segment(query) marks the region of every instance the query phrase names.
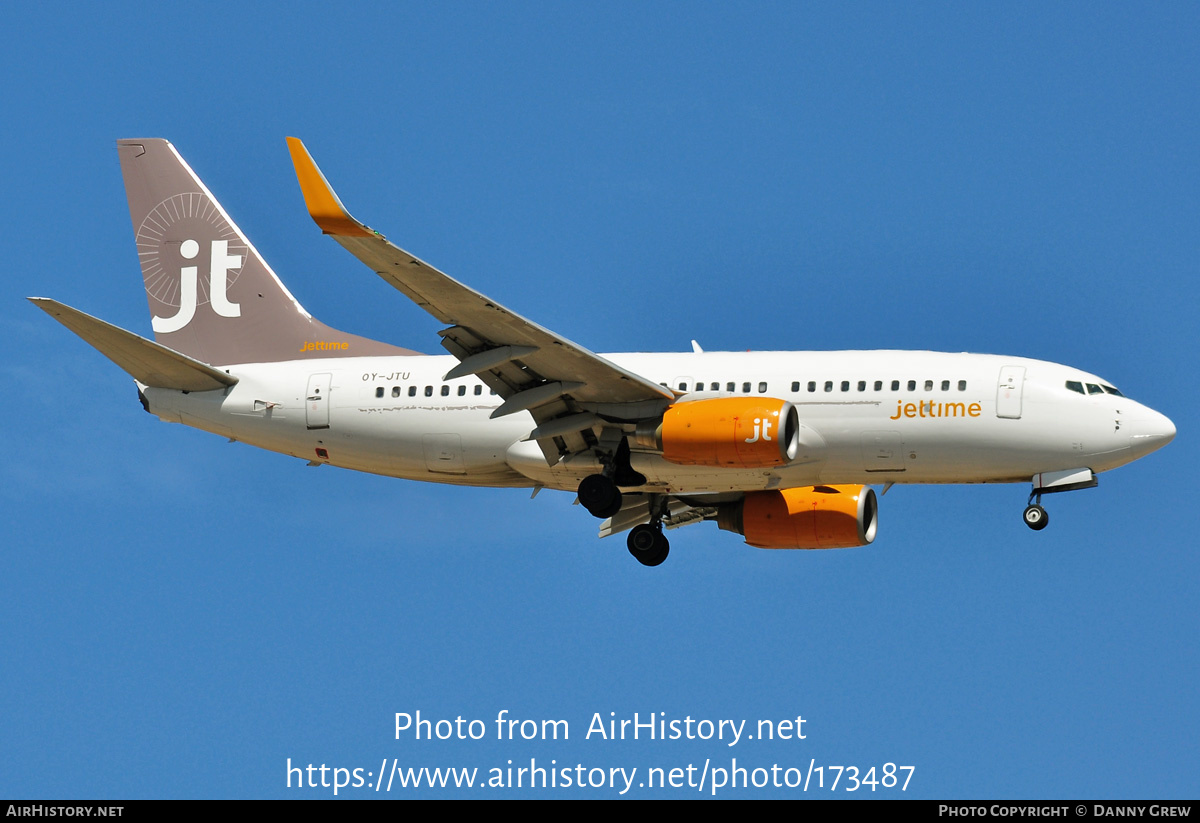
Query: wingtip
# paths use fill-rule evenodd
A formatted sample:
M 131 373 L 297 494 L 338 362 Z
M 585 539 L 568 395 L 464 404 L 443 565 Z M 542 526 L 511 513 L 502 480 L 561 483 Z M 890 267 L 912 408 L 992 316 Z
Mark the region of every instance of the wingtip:
M 288 136 L 286 140 L 304 199 L 310 215 L 324 233 L 333 235 L 366 237 L 373 236 L 372 232 L 352 217 L 346 210 L 300 139 Z

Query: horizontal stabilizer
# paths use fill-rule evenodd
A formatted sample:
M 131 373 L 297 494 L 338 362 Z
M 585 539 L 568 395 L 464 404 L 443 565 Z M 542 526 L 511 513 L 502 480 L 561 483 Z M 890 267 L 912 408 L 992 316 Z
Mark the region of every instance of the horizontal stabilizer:
M 48 298 L 31 297 L 30 301 L 80 337 L 145 386 L 186 391 L 206 391 L 226 388 L 237 383 L 237 378 L 192 358 Z

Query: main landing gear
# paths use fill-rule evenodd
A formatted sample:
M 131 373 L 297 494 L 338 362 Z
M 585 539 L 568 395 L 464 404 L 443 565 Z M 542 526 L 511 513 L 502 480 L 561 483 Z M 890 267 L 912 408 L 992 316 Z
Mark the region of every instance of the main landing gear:
M 622 438 L 613 455 L 600 457 L 605 467 L 603 472 L 585 477 L 578 487 L 579 502 L 594 516 L 601 519 L 612 517 L 622 508 L 622 494 L 617 486 L 634 487 L 642 486 L 647 482 L 645 476 L 635 471 L 630 464 L 630 450 L 627 442 Z
M 610 477 L 600 474 L 594 474 L 585 477 L 578 487 L 578 494 L 579 502 L 594 516 L 601 519 L 612 517 L 620 510 L 622 503 L 622 494 L 615 483 Z
M 665 511 L 665 497 L 658 495 L 649 495 L 650 522 L 635 526 L 628 535 L 627 546 L 631 555 L 645 566 L 656 566 L 664 562 L 669 553 L 669 542 L 663 533 L 662 519 Z M 612 517 L 620 511 L 624 497 L 615 482 L 606 475 L 594 474 L 583 479 L 578 488 L 579 502 L 594 516 L 601 518 Z
M 604 462 L 604 471 L 584 478 L 578 486 L 578 500 L 593 516 L 603 519 L 613 517 L 621 510 L 624 498 L 618 486 L 637 487 L 646 485 L 646 478 L 630 466 L 628 443 L 622 440 L 611 459 Z M 667 497 L 651 493 L 647 498 L 650 517 L 649 522 L 635 526 L 630 532 L 627 543 L 630 554 L 645 566 L 658 566 L 668 557 L 670 543 L 663 534 L 662 520 L 667 511 Z
M 669 542 L 663 533 L 661 521 L 654 522 L 635 526 L 628 535 L 627 543 L 630 554 L 641 563 L 646 566 L 658 566 L 667 558 L 669 551 Z
M 637 525 L 631 531 L 626 541 L 630 554 L 645 566 L 658 566 L 667 558 L 669 551 L 669 542 L 663 533 L 662 519 L 667 512 L 667 496 L 650 493 L 647 500 L 650 517 L 649 523 Z

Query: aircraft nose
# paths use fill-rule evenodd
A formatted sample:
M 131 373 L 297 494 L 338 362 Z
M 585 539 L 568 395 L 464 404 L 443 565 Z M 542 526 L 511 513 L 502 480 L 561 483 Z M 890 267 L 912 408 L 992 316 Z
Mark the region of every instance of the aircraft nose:
M 1176 433 L 1176 429 L 1172 421 L 1164 415 L 1150 409 L 1146 409 L 1138 418 L 1133 433 L 1130 437 L 1130 447 L 1136 456 L 1140 457 L 1150 453 L 1166 445 L 1174 439 Z

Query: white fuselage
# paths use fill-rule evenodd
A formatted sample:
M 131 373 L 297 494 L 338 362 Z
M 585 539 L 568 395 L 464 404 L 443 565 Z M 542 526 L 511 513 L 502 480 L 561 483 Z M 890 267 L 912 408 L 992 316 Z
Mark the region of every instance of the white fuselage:
M 1067 381 L 1098 387 L 1112 384 L 1071 367 L 1018 357 L 914 351 L 845 351 L 837 352 L 729 352 L 605 355 L 619 366 L 686 393 L 678 402 L 728 395 L 770 396 L 795 403 L 802 425 L 800 453 L 792 464 L 772 469 L 735 469 L 673 465 L 657 454 L 633 449 L 631 466 L 647 478 L 646 490 L 681 493 L 740 491 L 824 484 L 1028 482 L 1036 473 L 1088 468 L 1098 473 L 1135 460 L 1169 441 L 1175 429 L 1166 417 L 1130 399 L 1107 391 L 1071 391 Z M 142 387 L 153 414 L 274 451 L 345 468 L 410 479 L 478 486 L 541 486 L 572 490 L 599 466 L 589 455 L 576 455 L 550 467 L 536 443 L 523 441 L 535 425 L 527 412 L 489 419 L 502 400 L 473 376 L 444 382 L 443 376 L 459 362 L 449 355 L 346 358 L 229 366 L 240 382 L 227 390 L 189 393 Z

